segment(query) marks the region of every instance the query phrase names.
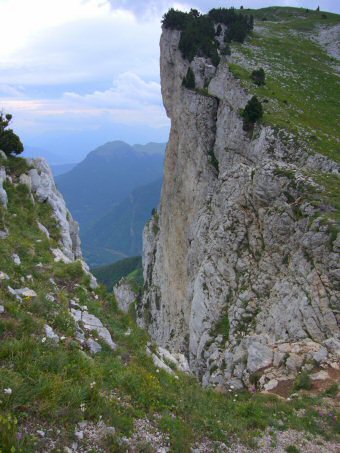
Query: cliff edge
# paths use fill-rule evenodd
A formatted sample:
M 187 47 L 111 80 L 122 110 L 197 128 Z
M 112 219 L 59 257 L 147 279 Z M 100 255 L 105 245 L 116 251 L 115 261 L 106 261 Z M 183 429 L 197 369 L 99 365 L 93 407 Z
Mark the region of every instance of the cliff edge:
M 193 373 L 200 377 L 204 385 L 256 386 L 272 390 L 280 381 L 293 378 L 301 369 L 311 371 L 316 365 L 335 367 L 340 351 L 340 236 L 335 222 L 325 219 L 324 213 L 334 209 L 325 202 L 320 202 L 324 188 L 313 174 L 339 178 L 339 164 L 299 144 L 292 133 L 262 123 L 256 124 L 253 133 L 244 131 L 241 113 L 251 96 L 230 70 L 230 57 L 222 56 L 216 68 L 208 57 L 196 56 L 190 63 L 179 49 L 181 31 L 163 27 L 160 62 L 162 93 L 165 109 L 171 121 L 170 138 L 166 153 L 165 170 L 160 209 L 147 225 L 144 234 L 144 267 L 145 293 L 139 308 L 139 324 L 147 329 L 159 345 L 186 355 Z M 190 90 L 182 85 L 190 67 L 194 75 L 196 88 Z M 313 201 L 311 194 L 319 194 L 319 204 Z

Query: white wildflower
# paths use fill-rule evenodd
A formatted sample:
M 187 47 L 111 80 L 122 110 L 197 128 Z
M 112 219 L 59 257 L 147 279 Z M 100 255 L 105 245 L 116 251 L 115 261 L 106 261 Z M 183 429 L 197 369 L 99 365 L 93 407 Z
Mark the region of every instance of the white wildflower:
M 12 394 L 12 389 L 10 388 L 5 388 L 4 391 L 5 394 L 10 395 Z

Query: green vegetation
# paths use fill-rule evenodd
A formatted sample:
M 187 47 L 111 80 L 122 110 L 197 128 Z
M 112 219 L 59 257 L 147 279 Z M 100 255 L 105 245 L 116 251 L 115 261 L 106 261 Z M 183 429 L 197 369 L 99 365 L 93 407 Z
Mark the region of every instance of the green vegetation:
M 219 163 L 215 155 L 213 150 L 210 150 L 210 152 L 208 154 L 211 165 L 213 166 L 217 173 L 218 175 L 219 173 Z
M 297 447 L 293 445 L 290 445 L 286 447 L 285 451 L 288 453 L 300 453 L 300 451 Z
M 6 155 L 13 155 L 11 154 L 17 155 L 23 152 L 24 150 L 23 144 L 17 134 L 15 134 L 13 130 L 8 128 L 12 120 L 12 115 L 7 113 L 7 115 L 0 111 L 0 150 L 4 151 Z
M 188 89 L 195 89 L 196 84 L 195 81 L 195 77 L 193 72 L 191 68 L 189 67 L 186 75 L 183 80 L 183 86 Z
M 246 131 L 252 130 L 254 126 L 254 125 L 258 120 L 262 118 L 263 114 L 263 108 L 261 103 L 256 96 L 253 96 L 248 102 L 245 107 L 243 113 L 242 111 L 243 121 L 243 129 Z
M 192 61 L 195 56 L 204 56 L 211 59 L 212 63 L 217 66 L 220 60 L 218 51 L 219 45 L 214 36 L 221 36 L 222 30 L 221 23 L 227 26 L 224 38 L 225 43 L 236 41 L 242 43 L 248 34 L 253 28 L 253 17 L 235 12 L 234 8 L 227 9 L 227 8 L 212 9 L 207 15 L 202 15 L 198 11 L 193 9 L 188 13 L 177 11 L 172 8 L 163 17 L 162 23 L 164 28 L 175 29 L 182 31 L 179 44 L 179 48 L 184 58 Z M 229 54 L 229 48 L 227 45 L 223 54 Z M 219 24 L 217 26 L 215 32 L 215 24 Z
M 339 386 L 336 382 L 329 387 L 329 388 L 325 390 L 324 395 L 325 396 L 331 397 L 334 398 L 337 396 L 339 388 Z
M 313 150 L 340 162 L 338 116 L 338 108 L 340 101 L 340 93 L 338 89 L 338 77 L 334 68 L 335 60 L 318 44 L 309 38 L 309 34 L 316 34 L 319 26 L 331 26 L 339 23 L 339 15 L 328 13 L 325 20 L 320 12 L 312 11 L 307 12 L 304 8 L 272 7 L 259 10 L 250 10 L 256 20 L 266 17 L 267 21 L 261 23 L 261 32 L 251 34 L 245 44 L 232 43 L 232 62 L 229 69 L 242 81 L 242 84 L 248 91 L 267 103 L 262 122 L 271 125 L 276 129 L 284 129 L 292 133 L 300 146 L 306 145 Z M 263 68 L 266 75 L 266 84 L 261 86 L 254 85 L 250 74 L 254 67 Z
M 139 286 L 143 286 L 142 267 L 142 258 L 139 256 L 124 259 L 110 265 L 98 267 L 91 270 L 93 274 L 98 280 L 99 282 L 104 284 L 110 292 L 117 283 L 118 283 L 121 278 L 126 277 L 134 279 Z
M 265 85 L 265 73 L 263 69 L 264 68 L 261 68 L 257 70 L 253 70 L 251 74 L 251 78 L 256 85 L 260 86 Z
M 232 60 L 229 64 L 230 71 L 241 81 L 244 88 L 257 97 L 262 103 L 266 102 L 262 120 L 263 124 L 272 126 L 279 134 L 286 131 L 282 136 L 289 136 L 288 140 L 297 147 L 322 154 L 340 163 L 340 136 L 338 124 L 339 118 L 340 92 L 338 88 L 338 76 L 335 69 L 336 61 L 323 48 L 309 37 L 316 35 L 320 26 L 332 26 L 339 23 L 339 15 L 328 13 L 326 17 L 321 12 L 289 7 L 272 7 L 259 10 L 252 10 L 251 13 L 257 20 L 268 19 L 260 24 L 262 30 L 258 33 L 252 33 L 245 44 L 232 43 Z M 326 189 L 323 193 L 312 191 L 310 198 L 315 206 L 330 205 L 333 209 L 321 213 L 334 236 L 340 231 L 340 207 L 339 203 L 340 179 L 337 175 L 310 174 L 313 178 Z M 250 74 L 254 67 L 265 69 L 265 85 L 255 85 Z
M 225 37 L 225 42 L 229 42 L 234 41 L 238 42 L 243 43 L 249 32 L 253 29 L 254 21 L 253 16 L 245 14 L 237 13 L 234 8 L 226 9 L 228 8 L 220 8 L 216 9 L 212 9 L 208 14 L 214 23 L 221 23 L 227 26 L 227 29 Z
M 297 377 L 294 385 L 294 389 L 297 390 L 310 390 L 312 386 L 311 378 L 307 372 L 304 371 L 302 372 Z
M 215 338 L 219 335 L 221 335 L 223 339 L 224 342 L 228 340 L 229 339 L 229 335 L 230 325 L 227 310 L 226 310 L 222 312 L 220 317 L 218 321 L 217 321 L 210 334 L 213 338 Z

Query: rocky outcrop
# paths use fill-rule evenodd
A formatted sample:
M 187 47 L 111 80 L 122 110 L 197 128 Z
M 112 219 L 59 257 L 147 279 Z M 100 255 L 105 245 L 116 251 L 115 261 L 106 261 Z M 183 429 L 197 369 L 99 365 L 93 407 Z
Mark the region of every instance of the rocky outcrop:
M 118 283 L 118 284 L 113 287 L 113 292 L 118 306 L 123 312 L 128 313 L 130 306 L 137 300 L 137 295 L 129 281 L 123 278 Z
M 4 208 L 7 208 L 7 194 L 2 184 L 7 180 L 14 184 L 19 183 L 27 186 L 34 202 L 43 203 L 47 203 L 51 206 L 53 215 L 58 223 L 61 238 L 59 242 L 60 248 L 51 249 L 56 262 L 61 261 L 65 263 L 69 263 L 79 259 L 85 272 L 89 275 L 91 288 L 97 288 L 97 283 L 95 278 L 89 271 L 88 265 L 83 261 L 81 247 L 79 232 L 79 225 L 72 217 L 71 213 L 67 208 L 63 197 L 56 187 L 51 170 L 47 162 L 41 158 L 26 160 L 30 168 L 26 173 L 22 173 L 17 181 L 13 181 L 9 174 L 7 176 L 5 167 L 0 167 L 0 202 Z M 46 226 L 38 222 L 37 227 L 50 239 L 50 234 Z M 20 257 L 13 257 L 13 261 L 20 265 Z M 8 231 L 3 231 L 3 237 L 7 237 L 9 233 Z
M 1 167 L 0 170 L 0 204 L 5 208 L 7 208 L 8 199 L 7 194 L 4 188 L 3 187 L 3 183 L 5 182 L 6 178 L 6 173 L 5 168 Z
M 78 223 L 74 221 L 66 206 L 64 199 L 56 187 L 52 173 L 47 163 L 44 159 L 39 158 L 37 159 L 28 159 L 28 163 L 33 167 L 28 174 L 21 175 L 21 182 L 28 186 L 39 202 L 48 202 L 52 209 L 53 213 L 59 224 L 61 235 L 61 244 L 63 253 L 71 260 L 83 257 L 82 256 L 80 245 L 79 230 Z
M 163 30 L 161 41 L 161 77 L 163 101 L 171 123 L 170 139 L 167 150 L 160 211 L 146 226 L 144 234 L 144 266 L 145 294 L 138 308 L 139 324 L 147 328 L 158 344 L 176 353 L 184 353 L 188 359 L 191 370 L 201 378 L 204 384 L 250 386 L 256 373 L 266 376 L 262 383 L 291 376 L 312 361 L 320 363 L 333 359 L 330 350 L 325 347 L 330 338 L 339 338 L 340 304 L 340 237 L 308 195 L 323 190 L 309 175 L 313 171 L 340 174 L 337 164 L 320 155 L 312 155 L 305 149 L 299 148 L 289 134 L 276 132 L 269 127 L 256 127 L 252 135 L 244 131 L 240 111 L 250 98 L 229 71 L 224 58 L 215 70 L 207 59 L 197 58 L 190 64 L 197 80 L 206 90 L 188 90 L 181 85 L 189 66 L 178 49 L 180 31 Z

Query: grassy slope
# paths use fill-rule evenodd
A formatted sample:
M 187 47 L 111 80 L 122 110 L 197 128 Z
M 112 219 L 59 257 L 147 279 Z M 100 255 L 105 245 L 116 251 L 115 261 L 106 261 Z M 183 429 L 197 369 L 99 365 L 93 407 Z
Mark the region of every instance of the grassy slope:
M 9 238 L 0 241 L 0 270 L 10 275 L 10 280 L 0 282 L 0 299 L 5 308 L 5 314 L 0 315 L 0 447 L 1 452 L 21 450 L 25 452 L 42 449 L 44 441 L 35 434 L 38 427 L 48 430 L 48 437 L 54 438 L 58 449 L 73 442 L 75 424 L 83 419 L 97 421 L 101 418 L 108 424 L 116 427 L 116 438 L 107 439 L 102 451 L 121 451 L 117 439 L 132 432 L 133 420 L 146 416 L 154 420 L 160 430 L 169 433 L 172 451 L 186 453 L 191 443 L 205 436 L 226 441 L 234 434 L 248 443 L 265 428 L 291 427 L 333 437 L 339 432 L 339 423 L 333 419 L 321 419 L 316 409 L 323 398 L 300 398 L 287 402 L 268 396 L 243 392 L 225 395 L 209 390 L 203 390 L 195 379 L 178 373 L 179 378 L 157 370 L 145 352 L 148 335 L 136 326 L 130 317 L 119 312 L 113 297 L 102 287 L 93 292 L 89 289 L 88 278 L 84 275 L 78 262 L 67 265 L 54 262 L 49 248 L 57 245 L 58 229 L 47 204 L 33 204 L 26 188 L 21 185 L 14 186 L 8 183 L 9 206 L 8 211 L 1 209 L 1 223 L 10 230 Z M 118 345 L 117 351 L 113 353 L 103 344 L 103 351 L 94 357 L 86 355 L 75 338 L 75 325 L 69 313 L 69 301 L 77 298 L 101 319 Z M 22 304 L 8 294 L 7 285 L 17 288 L 27 286 L 37 292 L 37 297 L 24 299 Z M 64 338 L 58 346 L 48 340 L 43 342 L 45 322 Z M 48 240 L 35 224 L 38 219 L 50 229 L 54 238 Z M 10 258 L 13 252 L 19 254 L 23 263 L 16 267 Z M 11 161 L 12 173 L 21 173 L 14 168 L 24 165 L 18 160 Z M 50 292 L 57 299 L 53 303 L 45 297 Z M 17 432 L 24 433 L 25 427 L 29 433 L 18 439 Z M 12 388 L 12 395 L 5 394 L 4 388 Z M 303 407 L 307 411 L 301 416 L 296 412 Z M 130 336 L 124 335 L 129 327 L 131 332 Z M 50 281 L 52 276 L 57 286 Z
M 295 138 L 285 137 L 293 141 L 299 146 L 322 154 L 340 163 L 340 146 L 339 111 L 340 101 L 339 78 L 334 67 L 335 59 L 329 56 L 323 48 L 308 37 L 315 34 L 320 26 L 331 26 L 340 23 L 340 15 L 311 11 L 307 13 L 305 9 L 273 7 L 252 11 L 255 17 L 255 25 L 261 29 L 254 32 L 244 45 L 233 43 L 232 48 L 232 62 L 229 67 L 236 77 L 240 78 L 244 87 L 252 94 L 256 94 L 263 103 L 264 109 L 263 122 L 277 129 L 288 131 Z M 340 178 L 334 175 L 315 174 L 311 175 L 325 188 L 323 198 L 334 207 L 334 211 L 326 214 L 327 221 L 336 222 L 338 231 L 340 227 L 340 208 L 338 195 L 340 191 Z M 257 87 L 250 78 L 251 70 L 263 67 L 266 74 L 266 85 Z M 320 194 L 311 195 L 311 201 L 319 202 Z

